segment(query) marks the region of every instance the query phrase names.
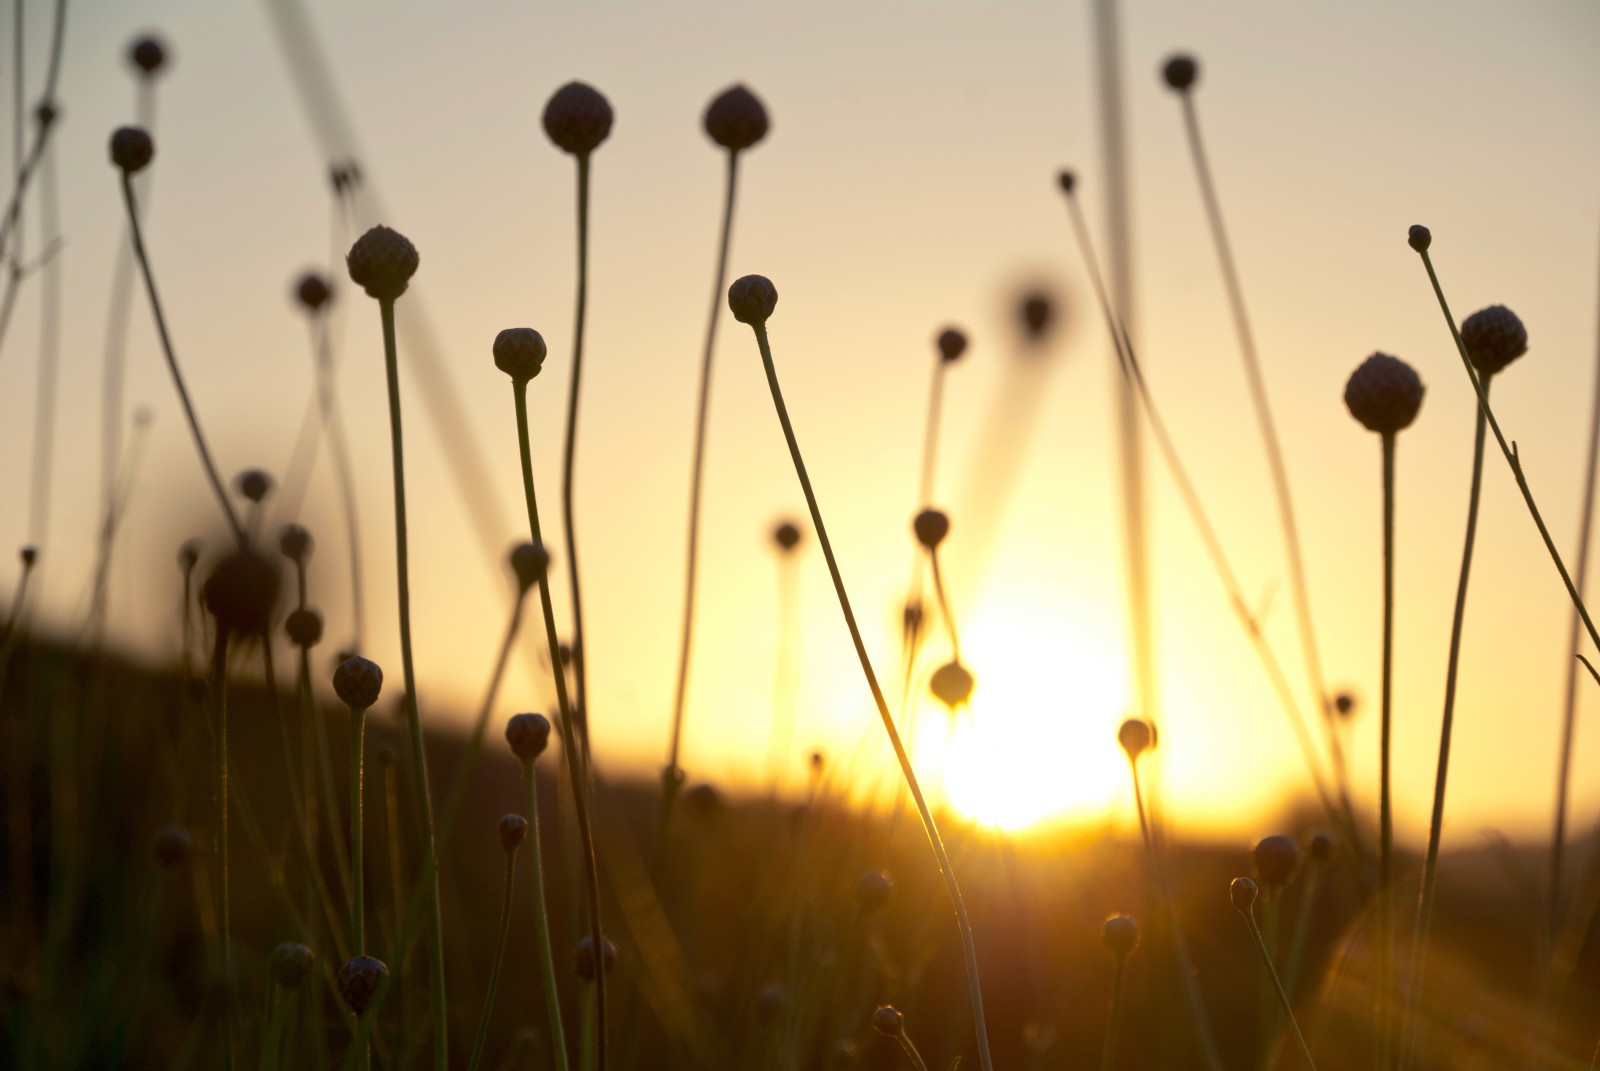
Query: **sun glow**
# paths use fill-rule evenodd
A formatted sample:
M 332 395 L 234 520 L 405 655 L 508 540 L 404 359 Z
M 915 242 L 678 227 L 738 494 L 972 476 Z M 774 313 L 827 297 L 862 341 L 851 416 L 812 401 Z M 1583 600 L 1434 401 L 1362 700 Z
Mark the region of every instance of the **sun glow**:
M 920 768 L 933 773 L 949 806 L 985 825 L 1016 831 L 1055 822 L 1092 820 L 1118 805 L 1126 789 L 1127 776 L 1114 733 L 1127 708 L 1128 694 L 1119 653 L 1107 637 L 1074 630 L 1060 620 L 1018 618 L 997 614 L 974 618 L 963 642 L 963 655 L 977 680 L 971 707 L 951 719 L 940 706 L 926 705 L 914 744 Z

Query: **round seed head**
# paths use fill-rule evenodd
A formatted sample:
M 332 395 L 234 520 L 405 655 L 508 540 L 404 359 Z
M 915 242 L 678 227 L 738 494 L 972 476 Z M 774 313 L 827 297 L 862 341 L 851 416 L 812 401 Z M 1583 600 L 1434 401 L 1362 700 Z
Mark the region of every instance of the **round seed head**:
M 525 763 L 532 763 L 546 750 L 551 732 L 551 724 L 547 718 L 537 713 L 520 713 L 509 719 L 505 731 L 506 740 L 514 754 Z
M 1024 296 L 1019 308 L 1019 312 L 1026 338 L 1029 342 L 1038 342 L 1042 340 L 1054 319 L 1054 305 L 1049 296 L 1041 292 L 1033 292 Z
M 319 272 L 307 271 L 300 278 L 295 287 L 295 298 L 309 313 L 316 313 L 330 300 L 332 293 L 330 284 Z
M 902 620 L 903 628 L 909 632 L 919 631 L 923 621 L 924 611 L 921 602 L 913 599 L 905 604 L 902 613 Z
M 1460 336 L 1472 363 L 1480 374 L 1486 377 L 1498 373 L 1517 358 L 1526 353 L 1528 344 L 1527 331 L 1519 317 L 1503 305 L 1493 305 L 1465 317 L 1460 326 Z
M 1425 389 L 1416 371 L 1400 359 L 1381 353 L 1374 353 L 1355 370 L 1346 385 L 1344 399 L 1352 416 L 1368 429 L 1381 434 L 1394 434 L 1411 424 L 1419 412 Z
M 279 549 L 284 556 L 293 562 L 302 563 L 309 557 L 313 547 L 312 537 L 307 529 L 296 523 L 288 523 L 281 527 L 279 533 Z
M 20 551 L 20 557 L 22 565 L 26 568 L 32 568 L 37 560 L 37 551 L 35 547 L 31 546 L 24 546 Z
M 542 543 L 527 542 L 519 544 L 512 549 L 509 558 L 510 566 L 522 592 L 526 592 L 545 578 L 550 562 L 550 554 Z
M 267 630 L 278 595 L 280 576 L 278 562 L 252 549 L 239 549 L 230 553 L 219 561 L 204 584 L 202 593 L 205 606 L 215 618 L 219 628 L 234 634 L 259 634 Z
M 273 953 L 271 961 L 271 971 L 276 984 L 287 989 L 297 988 L 307 979 L 314 964 L 314 955 L 311 949 L 300 943 L 286 942 L 278 945 Z
M 1138 945 L 1140 938 L 1140 927 L 1135 918 L 1126 914 L 1116 913 L 1105 918 L 1102 929 L 1102 939 L 1105 946 L 1119 958 L 1128 956 Z
M 936 549 L 948 535 L 950 524 L 946 514 L 936 509 L 926 508 L 916 515 L 913 525 L 914 533 L 919 543 L 925 548 L 931 550 Z
M 362 1014 L 389 972 L 387 966 L 381 961 L 373 957 L 361 955 L 347 961 L 340 967 L 337 977 L 338 989 L 347 1006 L 358 1016 Z
M 778 296 L 774 285 L 768 278 L 758 275 L 748 275 L 735 280 L 728 290 L 728 301 L 731 312 L 738 321 L 754 326 L 764 324 L 774 311 Z
M 418 269 L 420 260 L 416 247 L 400 233 L 380 224 L 368 230 L 353 244 L 346 258 L 349 277 L 376 300 L 395 300 L 405 292 L 412 277 Z
M 508 852 L 513 852 L 522 845 L 526 838 L 529 826 L 525 818 L 517 814 L 506 814 L 500 819 L 498 827 L 500 841 L 504 850 Z
M 155 148 L 151 135 L 141 128 L 130 126 L 116 128 L 110 139 L 110 160 L 128 176 L 144 169 L 153 159 Z
M 962 331 L 953 327 L 947 327 L 940 332 L 936 339 L 936 344 L 941 360 L 946 363 L 954 362 L 962 356 L 968 347 L 968 339 Z
M 290 612 L 285 621 L 285 631 L 291 642 L 297 646 L 308 650 L 319 643 L 323 633 L 324 623 L 321 614 L 313 609 L 302 607 Z
M 887 871 L 880 870 L 866 872 L 859 876 L 854 885 L 852 895 L 856 908 L 864 915 L 874 914 L 885 909 L 891 899 L 894 887 L 892 876 Z
M 34 112 L 34 118 L 41 128 L 48 128 L 60 117 L 60 110 L 53 102 L 46 100 L 37 105 Z
M 1063 193 L 1069 195 L 1073 194 L 1075 189 L 1075 173 L 1069 169 L 1063 169 L 1058 172 L 1057 179 L 1058 184 Z
M 1334 696 L 1333 703 L 1334 709 L 1341 717 L 1348 718 L 1354 715 L 1359 702 L 1353 692 L 1341 691 Z
M 723 812 L 725 806 L 722 798 L 713 785 L 703 782 L 690 789 L 685 796 L 685 805 L 691 816 L 703 821 L 710 820 Z M 681 779 L 684 775 L 680 769 L 678 775 Z
M 258 504 L 264 500 L 273 488 L 273 482 L 270 476 L 262 470 L 250 469 L 242 472 L 235 478 L 235 487 L 241 495 L 254 504 Z
M 763 103 L 741 83 L 730 87 L 712 100 L 704 115 L 704 125 L 706 132 L 715 143 L 724 148 L 734 151 L 750 148 L 764 138 L 770 129 L 769 119 Z
M 1412 225 L 1408 231 L 1408 244 L 1420 254 L 1428 251 L 1431 245 L 1431 231 L 1424 225 Z
M 166 59 L 166 51 L 162 42 L 154 36 L 146 36 L 136 39 L 130 46 L 128 55 L 131 62 L 143 75 L 150 76 L 158 72 L 163 66 Z
M 952 711 L 969 701 L 974 685 L 974 677 L 960 662 L 952 661 L 942 666 L 933 673 L 930 682 L 931 691 L 945 706 Z
M 773 532 L 773 538 L 780 551 L 786 553 L 794 551 L 801 540 L 801 531 L 795 523 L 788 521 L 783 521 L 776 526 Z
M 592 935 L 587 933 L 578 942 L 572 957 L 572 968 L 579 977 L 591 981 L 596 977 L 596 960 Z M 617 955 L 616 946 L 602 934 L 602 968 L 608 976 L 614 967 Z
M 190 856 L 193 846 L 191 837 L 181 828 L 169 825 L 158 830 L 153 841 L 152 850 L 157 861 L 164 868 L 171 869 L 185 862 Z
M 1327 830 L 1319 830 L 1312 835 L 1307 845 L 1308 853 L 1314 861 L 1320 864 L 1325 864 L 1331 860 L 1337 852 L 1337 841 Z
M 603 95 L 588 85 L 574 81 L 562 86 L 548 101 L 543 114 L 543 126 L 551 141 L 566 152 L 581 156 L 590 153 L 602 143 L 610 133 L 614 118 L 612 107 Z
M 1293 879 L 1300 865 L 1301 853 L 1299 845 L 1294 838 L 1283 835 L 1273 835 L 1261 839 L 1256 845 L 1252 854 L 1252 867 L 1259 881 L 1270 890 L 1285 888 Z
M 884 1005 L 877 1008 L 872 1017 L 872 1026 L 879 1034 L 889 1037 L 899 1037 L 904 1031 L 904 1016 L 900 1011 L 891 1005 Z
M 375 705 L 381 692 L 383 677 L 382 669 L 374 662 L 359 656 L 354 656 L 341 662 L 334 671 L 333 683 L 336 694 L 345 705 L 353 710 L 366 710 Z
M 1122 723 L 1118 731 L 1118 741 L 1130 761 L 1135 761 L 1144 751 L 1154 748 L 1157 742 L 1156 731 L 1152 724 L 1140 718 L 1129 718 Z
M 1230 900 L 1238 911 L 1242 914 L 1248 915 L 1257 899 L 1259 894 L 1259 889 L 1255 881 L 1248 877 L 1241 877 L 1234 878 L 1230 885 Z
M 193 570 L 198 562 L 200 554 L 200 545 L 197 540 L 191 539 L 181 544 L 178 554 L 178 563 L 181 570 L 187 573 Z
M 1167 86 L 1179 92 L 1185 92 L 1195 84 L 1198 78 L 1198 63 L 1192 56 L 1185 54 L 1177 54 L 1168 59 L 1162 69 L 1162 77 Z
M 498 332 L 492 348 L 495 365 L 517 383 L 525 383 L 538 375 L 547 354 L 547 346 L 541 334 L 532 328 L 509 328 Z

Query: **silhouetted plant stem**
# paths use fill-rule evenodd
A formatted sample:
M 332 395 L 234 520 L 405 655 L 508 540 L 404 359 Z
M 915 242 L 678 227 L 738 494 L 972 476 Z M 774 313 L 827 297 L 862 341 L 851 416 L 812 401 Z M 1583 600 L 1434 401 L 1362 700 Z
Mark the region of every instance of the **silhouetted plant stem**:
M 1119 954 L 1116 958 L 1116 963 L 1111 1001 L 1107 1019 L 1106 1031 L 1102 1050 L 1101 1071 L 1114 1071 L 1117 1048 L 1124 976 L 1127 956 Z
M 516 850 L 506 851 L 506 858 L 502 910 L 495 952 L 493 959 L 488 987 L 484 1000 L 479 1025 L 468 1066 L 468 1071 L 477 1071 L 481 1061 L 503 964 L 509 928 L 514 889 Z
M 1392 904 L 1392 867 L 1393 823 L 1391 783 L 1393 607 L 1395 466 L 1396 436 L 1392 431 L 1381 433 L 1383 502 L 1383 592 L 1380 708 L 1380 830 L 1378 914 L 1377 920 L 1379 984 L 1376 988 L 1378 1006 L 1375 1022 L 1377 1030 L 1376 1067 L 1381 1071 L 1389 1071 L 1391 1060 L 1393 1003 L 1395 991 Z
M 237 516 L 207 446 L 177 363 L 145 248 L 139 224 L 137 207 L 130 174 L 125 172 L 120 176 L 128 216 L 135 257 L 142 272 L 162 348 L 193 438 L 208 478 L 233 533 L 242 547 L 246 542 L 246 533 Z
M 604 947 L 598 874 L 588 802 L 590 789 L 587 773 L 588 756 L 579 745 L 573 710 L 561 664 L 553 608 L 547 584 L 541 582 L 539 589 L 549 658 L 551 663 L 561 717 L 562 748 L 572 785 L 574 809 L 581 845 L 591 940 L 596 951 L 595 994 L 595 1054 L 597 1066 L 603 1071 L 607 1065 L 607 984 L 601 951 Z M 542 542 L 532 471 L 526 400 L 526 380 L 515 380 L 513 385 L 524 493 L 531 539 L 536 543 Z M 580 174 L 586 176 L 586 166 L 580 166 Z M 574 650 L 575 663 L 580 660 Z
M 1291 938 L 1289 956 L 1285 969 L 1286 983 L 1291 990 L 1298 984 L 1304 953 L 1305 943 L 1309 933 L 1310 923 L 1321 882 L 1323 865 L 1314 864 L 1304 878 L 1293 931 Z
M 405 703 L 414 773 L 416 805 L 422 835 L 429 892 L 431 950 L 434 1065 L 437 1071 L 444 1071 L 448 1063 L 448 1016 L 445 989 L 444 940 L 437 868 L 438 858 L 425 746 L 418 713 L 411 632 L 409 570 L 401 406 L 398 375 L 393 297 L 379 299 L 382 325 L 391 434 L 396 543 L 398 602 Z
M 1473 462 L 1465 537 L 1451 626 L 1439 751 L 1428 841 L 1425 856 L 1409 966 L 1401 1067 L 1404 1071 L 1413 1063 L 1418 1029 L 1416 1018 L 1425 972 L 1437 881 L 1437 869 L 1455 711 L 1455 702 L 1464 616 L 1480 501 L 1486 425 L 1483 411 L 1480 407 L 1476 412 Z M 1492 382 L 1492 375 L 1484 375 L 1482 380 L 1485 399 Z
M 861 637 L 783 399 L 764 322 L 752 323 L 773 401 L 854 646 L 887 735 L 918 810 L 954 908 L 963 944 L 971 1010 L 976 1032 L 979 1058 L 983 1071 L 993 1071 L 983 1007 L 975 944 L 970 921 L 946 850 L 884 698 Z
M 214 642 L 211 675 L 211 688 L 214 718 L 217 728 L 216 742 L 217 836 L 220 867 L 220 894 L 219 899 L 220 945 L 226 990 L 224 1011 L 225 1047 L 228 1067 L 233 1067 L 233 984 L 232 971 L 229 872 L 229 767 L 227 684 L 228 630 L 219 624 Z
M 269 990 L 267 1020 L 260 1060 L 261 1071 L 277 1071 L 280 1063 L 280 1053 L 285 1015 L 285 1003 L 290 999 L 288 991 L 274 984 Z
M 927 1065 L 920 1053 L 906 1032 L 903 1030 L 897 1035 L 896 1040 L 905 1056 L 907 1061 L 915 1071 L 928 1071 Z
M 1277 994 L 1300 1049 L 1309 1067 L 1314 1071 L 1316 1067 L 1314 1059 L 1296 1018 L 1291 1001 L 1274 967 L 1267 943 L 1254 917 L 1253 908 L 1247 908 L 1242 913 L 1262 959 L 1263 966 Z
M 528 798 L 529 848 L 537 946 L 548 1021 L 556 1067 L 564 1071 L 570 1067 L 561 1009 L 552 941 L 550 937 L 542 860 L 542 851 L 538 813 L 536 763 L 523 762 L 523 773 Z
M 576 154 L 577 169 L 577 273 L 573 351 L 563 455 L 562 502 L 564 536 L 574 627 L 571 651 L 575 685 L 574 713 L 586 763 L 589 757 L 587 659 L 575 531 L 574 500 L 575 448 L 587 302 L 587 273 L 589 234 L 589 153 Z M 557 678 L 561 676 L 559 661 L 554 661 Z
M 662 776 L 661 811 L 653 860 L 658 868 L 661 863 L 672 810 L 684 777 L 678 763 L 693 632 L 705 442 L 716 331 L 724 297 L 726 270 L 736 194 L 738 150 L 730 150 L 727 155 L 727 180 L 716 270 L 710 306 L 701 371 L 693 451 L 682 629 L 668 757 Z
M 364 896 L 364 746 L 365 708 L 351 708 L 349 721 L 350 735 L 349 778 L 350 786 L 350 849 L 352 884 L 351 903 L 353 952 L 358 955 L 365 954 Z
M 28 526 L 29 539 L 36 547 L 48 546 L 56 414 L 60 357 L 61 295 L 62 266 L 57 258 L 51 257 L 42 269 L 39 332 L 39 362 L 37 375 Z M 45 241 L 52 244 L 60 234 L 59 181 L 53 149 L 44 156 L 41 178 L 40 213 Z
M 945 622 L 953 653 L 953 661 L 960 663 L 961 657 L 957 626 L 947 596 L 940 567 L 937 547 L 929 549 L 928 555 L 936 594 L 939 601 L 941 615 Z
M 1176 909 L 1161 850 L 1154 837 L 1147 812 L 1137 761 L 1131 758 L 1129 762 L 1136 806 L 1143 841 L 1156 877 L 1158 887 L 1168 918 L 1192 1024 L 1204 1058 L 1211 1071 L 1222 1071 L 1222 1062 L 1217 1050 Z
M 335 871 L 341 895 L 348 901 L 352 894 L 348 859 L 346 853 L 338 850 L 337 837 L 342 820 L 338 805 L 330 746 L 325 717 L 316 707 L 311 683 L 308 650 L 302 647 L 300 655 L 299 691 L 302 717 L 307 721 L 313 737 L 322 794 L 322 805 L 326 813 L 324 821 L 334 845 Z

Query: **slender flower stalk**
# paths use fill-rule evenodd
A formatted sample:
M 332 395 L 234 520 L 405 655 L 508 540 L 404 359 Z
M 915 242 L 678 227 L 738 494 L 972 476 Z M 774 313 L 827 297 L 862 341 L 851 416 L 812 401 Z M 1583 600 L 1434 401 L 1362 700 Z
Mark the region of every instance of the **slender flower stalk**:
M 227 666 L 229 639 L 229 630 L 218 625 L 214 644 L 210 684 L 216 735 L 217 847 L 220 883 L 218 907 L 220 928 L 219 937 L 224 975 L 231 982 L 232 966 L 230 892 L 229 883 L 229 776 L 228 743 Z M 234 1017 L 231 996 L 224 1009 L 225 1049 L 229 1068 L 234 1064 Z
M 1139 942 L 1140 930 L 1138 923 L 1131 915 L 1116 914 L 1107 918 L 1102 929 L 1102 941 L 1115 957 L 1115 970 L 1111 999 L 1102 1051 L 1101 1071 L 1113 1071 L 1118 1041 L 1123 984 L 1127 959 Z
M 729 290 L 729 306 L 735 318 L 753 327 L 774 405 L 851 638 L 886 733 L 921 818 L 955 912 L 963 944 L 971 1010 L 975 1028 L 980 1063 L 984 1071 L 993 1071 L 982 999 L 974 935 L 950 860 L 873 670 L 858 627 L 780 389 L 765 325 L 776 304 L 777 294 L 771 282 L 762 276 L 746 276 L 736 281 Z
M 336 693 L 348 709 L 350 732 L 349 755 L 351 910 L 352 949 L 358 955 L 365 954 L 364 839 L 364 732 L 366 713 L 378 699 L 384 675 L 376 664 L 357 656 L 340 663 L 335 672 L 333 681 Z
M 545 994 L 547 1025 L 551 1037 L 555 1067 L 563 1069 L 570 1067 L 558 989 L 553 946 L 550 936 L 543 870 L 538 808 L 536 760 L 547 744 L 550 728 L 548 720 L 537 714 L 523 714 L 513 718 L 506 731 L 508 741 L 521 761 L 527 797 L 530 865 L 534 910 L 534 922 L 542 984 Z
M 469 1071 L 477 1071 L 480 1065 L 505 955 L 515 883 L 515 866 L 517 851 L 527 834 L 529 823 L 519 815 L 509 814 L 500 819 L 499 831 L 506 858 L 500 926 L 489 981 L 479 1025 L 468 1066 Z
M 914 1071 L 928 1071 L 927 1064 L 906 1032 L 903 1013 L 888 1004 L 878 1008 L 872 1017 L 872 1025 L 877 1032 L 896 1041 Z
M 1266 973 L 1269 977 L 1282 1005 L 1299 1047 L 1309 1068 L 1315 1071 L 1316 1065 L 1308 1045 L 1295 1016 L 1292 1003 L 1276 971 L 1266 942 L 1253 914 L 1253 906 L 1259 891 L 1255 882 L 1247 876 L 1233 879 L 1230 893 L 1232 901 L 1244 919 L 1254 940 Z

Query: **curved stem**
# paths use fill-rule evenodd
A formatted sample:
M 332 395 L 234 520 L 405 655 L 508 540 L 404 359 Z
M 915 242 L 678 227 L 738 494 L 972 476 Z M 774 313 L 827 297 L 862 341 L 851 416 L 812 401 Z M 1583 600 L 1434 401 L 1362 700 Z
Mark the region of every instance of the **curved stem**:
M 574 811 L 581 843 L 591 940 L 597 955 L 604 947 L 598 874 L 588 802 L 587 754 L 580 750 L 574 713 L 560 661 L 553 609 L 547 584 L 541 583 L 539 588 L 548 652 L 557 693 L 563 748 L 574 798 Z M 531 540 L 542 542 L 531 463 L 526 402 L 526 381 L 515 381 L 514 393 L 524 494 Z M 595 1001 L 596 1065 L 602 1071 L 607 1067 L 607 992 L 606 971 L 602 968 L 595 971 Z
M 573 352 L 563 453 L 562 502 L 564 537 L 574 626 L 572 653 L 575 683 L 575 715 L 586 761 L 589 747 L 588 719 L 587 660 L 576 542 L 573 498 L 578 406 L 581 378 L 587 298 L 589 154 L 577 155 L 577 274 Z M 558 679 L 561 675 L 559 661 L 553 663 Z
M 1392 907 L 1391 903 L 1393 827 L 1391 782 L 1394 530 L 1396 436 L 1392 432 L 1382 434 L 1383 536 L 1383 600 L 1382 621 L 1380 763 L 1380 835 L 1378 917 L 1377 923 L 1379 984 L 1376 988 L 1378 1007 L 1375 1022 L 1377 1030 L 1376 1067 L 1381 1071 L 1390 1071 L 1392 1008 L 1395 988 Z
M 477 1033 L 468 1066 L 469 1071 L 477 1071 L 481 1060 L 498 986 L 506 948 L 514 889 L 516 849 L 506 851 L 506 862 L 502 910 L 498 937 L 487 991 Z
M 1244 917 L 1260 954 L 1265 969 L 1277 993 L 1299 1046 L 1308 1066 L 1314 1071 L 1316 1066 L 1308 1045 L 1296 1018 L 1291 1001 L 1275 969 L 1266 943 L 1254 917 L 1253 909 L 1244 911 Z
M 906 1032 L 902 1029 L 896 1039 L 907 1060 L 915 1071 L 928 1071 L 926 1063 Z
M 941 614 L 945 621 L 953 652 L 953 660 L 958 663 L 962 662 L 956 623 L 950 607 L 942 577 L 937 548 L 932 548 L 928 551 L 936 594 L 939 601 Z
M 932 502 L 935 481 L 939 427 L 941 422 L 942 398 L 947 363 L 940 355 L 935 357 L 935 367 L 932 379 L 925 429 L 921 474 L 919 482 L 919 507 L 925 507 Z
M 954 909 L 963 944 L 971 1010 L 976 1033 L 980 1063 L 984 1071 L 993 1071 L 984 1013 L 974 937 L 967 911 L 944 845 L 870 663 L 804 463 L 781 392 L 764 322 L 753 325 L 770 391 L 796 472 L 832 579 L 851 638 L 885 730 L 921 818 Z
M 430 872 L 428 893 L 431 910 L 431 950 L 434 1065 L 437 1071 L 444 1071 L 448 1064 L 448 1015 L 445 988 L 444 942 L 439 888 L 437 847 L 424 741 L 417 708 L 411 629 L 408 544 L 407 532 L 402 421 L 397 362 L 393 299 L 380 300 L 391 436 L 396 542 L 398 604 L 405 705 L 413 763 L 417 811 L 424 842 L 425 870 Z
M 529 844 L 535 916 L 534 920 L 548 1023 L 556 1066 L 561 1071 L 568 1071 L 570 1066 L 562 1017 L 552 941 L 550 937 L 544 882 L 537 796 L 537 775 L 534 763 L 526 762 L 523 766 L 528 799 Z

